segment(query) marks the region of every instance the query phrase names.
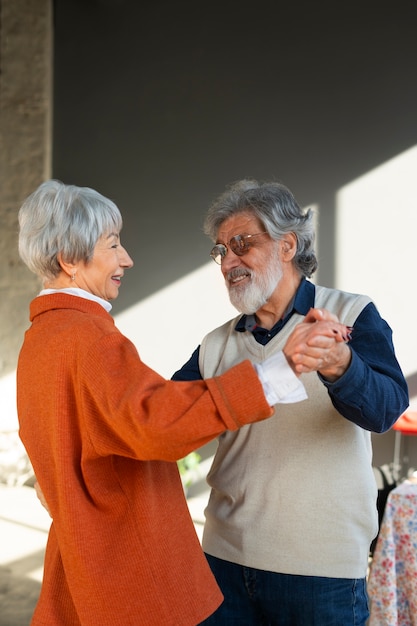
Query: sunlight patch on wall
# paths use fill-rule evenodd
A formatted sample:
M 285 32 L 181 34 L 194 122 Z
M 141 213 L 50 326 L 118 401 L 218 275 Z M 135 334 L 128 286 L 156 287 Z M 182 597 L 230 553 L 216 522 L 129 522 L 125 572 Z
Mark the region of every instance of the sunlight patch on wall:
M 16 371 L 12 371 L 7 375 L 0 378 L 0 396 L 2 399 L 0 413 L 0 432 L 11 432 L 17 430 L 16 389 Z
M 373 298 L 381 314 L 391 326 L 398 359 L 407 377 L 417 371 L 417 335 L 414 330 L 417 293 L 415 284 L 417 229 L 417 197 L 415 191 L 415 184 L 417 168 L 417 145 L 342 188 L 337 194 L 336 223 L 336 286 L 344 290 L 367 294 Z
M 238 314 L 229 301 L 223 277 L 219 268 L 212 261 L 121 313 L 115 317 L 116 325 L 136 346 L 143 361 L 165 377 L 168 378 L 187 361 L 204 336 L 208 332 Z

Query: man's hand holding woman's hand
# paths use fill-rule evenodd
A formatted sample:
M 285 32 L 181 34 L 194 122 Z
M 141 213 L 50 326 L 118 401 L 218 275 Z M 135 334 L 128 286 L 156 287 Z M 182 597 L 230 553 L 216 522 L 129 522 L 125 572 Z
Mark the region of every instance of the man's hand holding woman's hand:
M 333 382 L 343 375 L 349 365 L 351 358 L 351 351 L 347 345 L 352 329 L 339 322 L 337 317 L 325 309 L 314 308 L 310 310 L 303 321 L 294 330 L 287 341 L 283 351 L 290 365 L 297 374 L 318 371 L 326 379 Z

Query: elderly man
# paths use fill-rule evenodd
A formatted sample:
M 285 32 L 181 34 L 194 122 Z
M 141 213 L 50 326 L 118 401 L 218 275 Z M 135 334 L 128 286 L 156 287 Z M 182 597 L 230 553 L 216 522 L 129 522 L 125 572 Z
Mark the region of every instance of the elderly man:
M 273 419 L 220 435 L 215 459 L 207 478 L 212 491 L 206 511 L 203 548 L 226 600 L 204 625 L 364 626 L 368 617 L 366 574 L 370 542 L 377 533 L 376 488 L 372 467 L 371 431 L 380 433 L 388 430 L 408 405 L 407 385 L 395 356 L 391 330 L 369 297 L 316 286 L 308 280 L 317 268 L 311 210 L 302 211 L 291 192 L 281 184 L 243 180 L 229 187 L 210 207 L 204 228 L 215 244 L 210 255 L 220 266 L 232 303 L 241 314 L 208 334 L 183 368 L 174 374 L 174 379 L 187 380 L 217 376 L 245 357 L 259 363 L 274 353 L 282 352 L 293 369 L 300 372 L 309 399 L 276 406 Z M 316 360 L 293 349 L 312 307 L 352 328 L 350 342 L 334 341 Z

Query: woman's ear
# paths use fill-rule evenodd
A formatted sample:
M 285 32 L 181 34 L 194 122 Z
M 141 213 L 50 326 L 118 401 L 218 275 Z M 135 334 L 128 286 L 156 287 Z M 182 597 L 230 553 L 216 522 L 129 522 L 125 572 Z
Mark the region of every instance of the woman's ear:
M 77 270 L 77 264 L 67 262 L 63 260 L 61 252 L 57 254 L 57 259 L 62 271 L 73 281 L 75 280 L 75 278 Z

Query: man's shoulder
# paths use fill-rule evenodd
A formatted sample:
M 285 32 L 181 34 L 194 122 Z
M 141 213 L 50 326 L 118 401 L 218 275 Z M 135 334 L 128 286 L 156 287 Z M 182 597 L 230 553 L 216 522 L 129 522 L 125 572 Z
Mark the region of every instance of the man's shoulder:
M 338 318 L 346 324 L 353 325 L 356 319 L 361 312 L 372 300 L 370 297 L 364 294 L 360 294 L 317 285 L 315 293 L 315 306 L 319 308 L 325 308 L 336 314 Z

